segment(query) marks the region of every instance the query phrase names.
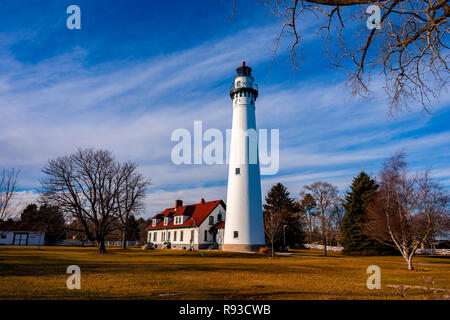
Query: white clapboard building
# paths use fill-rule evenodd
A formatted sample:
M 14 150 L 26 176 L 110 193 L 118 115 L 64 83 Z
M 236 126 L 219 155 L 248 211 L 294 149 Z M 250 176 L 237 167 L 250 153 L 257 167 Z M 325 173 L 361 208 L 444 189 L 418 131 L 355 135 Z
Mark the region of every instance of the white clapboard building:
M 168 208 L 152 217 L 151 223 L 147 228 L 147 242 L 158 248 L 163 248 L 168 247 L 174 249 L 221 249 L 223 242 L 223 232 L 225 224 L 225 217 L 226 209 L 225 204 L 222 200 L 208 201 L 208 203 L 203 198 L 199 203 L 187 205 L 183 205 L 182 200 L 176 200 L 174 207 Z
M 0 245 L 17 246 L 37 246 L 44 245 L 45 233 L 42 227 L 35 225 L 18 221 L 7 221 L 0 223 Z

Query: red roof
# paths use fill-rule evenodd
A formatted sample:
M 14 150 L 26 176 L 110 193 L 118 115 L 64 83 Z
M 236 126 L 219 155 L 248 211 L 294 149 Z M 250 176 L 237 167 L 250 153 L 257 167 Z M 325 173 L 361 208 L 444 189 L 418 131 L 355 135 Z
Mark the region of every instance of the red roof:
M 44 225 L 40 224 L 34 224 L 18 221 L 10 221 L 0 222 L 0 231 L 26 231 L 30 232 L 35 231 L 42 231 L 45 229 Z
M 186 227 L 197 226 L 201 224 L 217 206 L 221 203 L 225 208 L 225 205 L 222 200 L 217 200 L 213 201 L 205 202 L 183 206 L 176 208 L 168 208 L 152 217 L 152 219 L 158 218 L 162 220 L 154 227 L 151 223 L 147 228 L 147 230 L 156 229 L 173 228 Z M 189 216 L 185 220 L 183 224 L 174 225 L 174 219 L 172 219 L 168 225 L 164 226 L 164 218 L 167 217 L 179 216 L 180 215 Z

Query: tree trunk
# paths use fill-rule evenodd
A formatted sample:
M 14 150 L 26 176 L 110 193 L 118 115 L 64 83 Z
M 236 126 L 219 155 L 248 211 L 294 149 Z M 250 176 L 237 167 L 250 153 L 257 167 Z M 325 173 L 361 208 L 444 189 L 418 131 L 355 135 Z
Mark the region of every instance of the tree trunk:
M 127 234 L 126 229 L 125 227 L 122 231 L 122 249 L 127 249 L 127 243 L 126 245 L 127 238 Z
M 99 254 L 103 254 L 106 253 L 106 247 L 105 249 L 104 239 L 102 239 L 98 241 L 98 252 Z
M 415 256 L 411 253 L 408 258 L 407 260 L 408 266 L 408 270 L 414 270 L 413 263 L 413 256 Z
M 272 250 L 271 255 L 273 259 L 274 256 L 274 239 L 272 234 L 271 240 L 271 244 Z

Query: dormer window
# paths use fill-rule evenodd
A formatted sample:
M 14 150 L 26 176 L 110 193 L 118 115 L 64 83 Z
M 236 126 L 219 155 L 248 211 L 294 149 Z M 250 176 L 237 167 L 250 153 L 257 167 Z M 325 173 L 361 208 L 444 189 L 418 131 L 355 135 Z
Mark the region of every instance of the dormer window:
M 164 220 L 164 225 L 166 226 L 168 223 L 168 219 L 169 221 L 168 217 L 165 217 Z
M 183 222 L 183 217 L 181 216 L 177 216 L 174 218 L 175 220 L 174 224 L 182 224 Z
M 157 223 L 157 221 L 158 220 L 154 219 L 152 221 L 152 226 L 155 227 Z

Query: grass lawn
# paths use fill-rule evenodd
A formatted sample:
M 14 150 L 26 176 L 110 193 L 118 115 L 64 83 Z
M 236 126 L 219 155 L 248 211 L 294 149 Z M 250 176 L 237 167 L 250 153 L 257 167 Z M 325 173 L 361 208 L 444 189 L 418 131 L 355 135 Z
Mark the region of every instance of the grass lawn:
M 415 271 L 406 271 L 406 265 L 401 257 L 349 257 L 333 253 L 325 258 L 319 251 L 298 250 L 293 255 L 271 259 L 264 255 L 227 253 L 218 251 L 205 251 L 205 256 L 201 256 L 201 252 L 190 252 L 178 250 L 160 250 L 146 251 L 136 248 L 124 250 L 109 247 L 107 255 L 97 255 L 94 248 L 54 247 L 0 247 L 0 299 L 437 299 L 448 298 L 450 294 L 450 259 L 434 257 L 415 257 Z M 381 290 L 368 290 L 366 286 L 366 267 L 375 264 L 381 268 Z M 66 286 L 68 265 L 78 265 L 81 269 L 81 290 L 68 290 Z M 393 285 L 421 286 L 443 289 L 447 291 L 436 291 L 413 288 L 405 290 L 391 287 Z

